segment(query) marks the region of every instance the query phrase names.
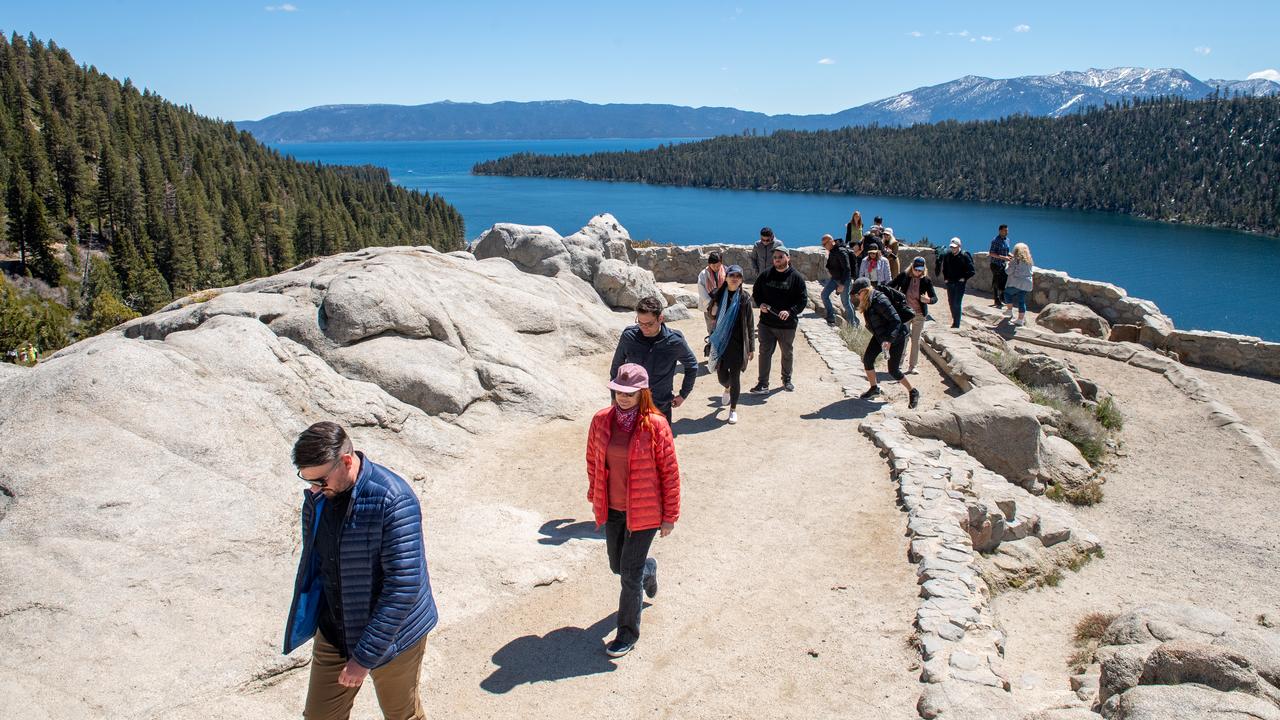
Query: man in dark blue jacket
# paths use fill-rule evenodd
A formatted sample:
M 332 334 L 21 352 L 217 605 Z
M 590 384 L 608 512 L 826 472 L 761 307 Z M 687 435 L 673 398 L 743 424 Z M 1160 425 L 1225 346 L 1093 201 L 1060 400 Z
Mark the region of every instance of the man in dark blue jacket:
M 610 367 L 610 378 L 616 377 L 618 368 L 625 363 L 635 363 L 644 367 L 648 374 L 650 388 L 654 403 L 671 423 L 673 407 L 678 408 L 692 393 L 698 371 L 698 361 L 681 332 L 665 326 L 662 303 L 656 296 L 640 299 L 636 307 L 636 324 L 625 329 L 621 336 Z M 682 386 L 679 395 L 672 395 L 677 362 L 684 368 Z
M 952 328 L 960 328 L 962 315 L 962 303 L 968 280 L 976 274 L 971 253 L 963 251 L 960 238 L 953 237 L 946 252 L 939 254 L 935 262 L 935 275 L 939 275 L 945 280 L 949 306 L 952 317 Z
M 314 638 L 309 685 L 304 711 L 304 718 L 346 719 L 365 676 L 371 673 L 380 707 L 386 720 L 418 720 L 426 717 L 417 691 L 427 635 L 438 621 L 424 551 L 420 503 L 409 485 L 399 476 L 355 451 L 345 430 L 333 422 L 319 422 L 306 429 L 295 442 L 292 458 L 299 477 L 309 484 L 302 506 L 302 551 L 284 641 L 285 654 Z

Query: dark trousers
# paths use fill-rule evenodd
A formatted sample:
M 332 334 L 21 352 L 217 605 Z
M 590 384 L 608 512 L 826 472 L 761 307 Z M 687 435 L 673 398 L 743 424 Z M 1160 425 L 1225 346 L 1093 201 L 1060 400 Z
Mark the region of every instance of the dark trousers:
M 736 408 L 740 395 L 740 381 L 742 369 L 734 367 L 730 367 L 724 363 L 720 363 L 717 368 L 717 375 L 720 385 L 729 388 L 731 409 Z
M 772 327 L 761 323 L 757 327 L 760 353 L 758 380 L 760 384 L 768 385 L 772 358 L 776 348 L 781 345 L 782 349 L 781 370 L 781 377 L 784 384 L 791 381 L 793 366 L 793 348 L 796 328 L 785 329 Z
M 667 420 L 669 425 L 672 425 L 673 399 L 662 404 L 654 403 L 658 410 L 663 413 Z M 673 437 L 674 435 L 674 427 L 673 429 Z
M 642 596 L 649 550 L 658 528 L 632 532 L 627 530 L 626 513 L 610 508 L 605 526 L 606 547 L 611 571 L 621 576 L 621 588 L 617 618 L 617 639 L 626 642 L 638 641 L 643 600 Z
M 992 273 L 992 282 L 993 304 L 1000 305 L 1004 303 L 1004 295 L 1007 285 L 1008 276 L 1006 268 L 1002 265 L 995 263 L 991 263 L 990 266 Z
M 901 372 L 901 362 L 908 337 L 908 333 L 900 333 L 890 344 L 888 356 L 888 369 L 891 376 L 896 380 L 901 381 L 905 375 Z M 864 369 L 873 370 L 875 361 L 882 351 L 881 342 L 874 338 L 868 343 L 863 358 Z
M 951 327 L 956 328 L 960 327 L 962 312 L 962 302 L 966 288 L 966 281 L 947 281 L 946 288 L 948 298 L 948 302 L 952 316 L 952 323 Z

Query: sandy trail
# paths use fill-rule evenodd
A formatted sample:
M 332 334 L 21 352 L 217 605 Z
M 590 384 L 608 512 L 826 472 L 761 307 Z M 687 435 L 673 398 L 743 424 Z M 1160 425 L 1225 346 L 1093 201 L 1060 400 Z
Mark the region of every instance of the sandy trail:
M 855 428 L 859 409 L 843 396 L 813 349 L 798 335 L 794 393 L 777 390 L 766 398 L 744 393 L 737 426 L 726 425 L 714 377 L 700 376 L 693 398 L 676 412 L 677 448 L 683 479 L 682 516 L 670 538 L 656 540 L 652 554 L 659 562 L 660 591 L 644 614 L 641 642 L 631 654 L 614 662 L 601 651 L 613 630 L 619 582 L 608 570 L 603 544 L 592 528 L 582 456 L 590 413 L 481 439 L 484 452 L 432 481 L 428 515 L 428 550 L 443 620 L 431 637 L 422 677 L 430 717 L 499 718 L 565 716 L 709 718 L 738 717 L 915 717 L 917 655 L 908 645 L 917 588 L 912 567 L 905 561 L 904 516 L 897 510 L 886 464 Z M 469 500 L 502 508 L 524 534 L 513 538 L 509 529 L 430 519 L 447 512 L 449 497 L 465 488 Z M 305 668 L 267 690 L 233 702 L 299 710 L 305 692 Z M 379 718 L 372 688 L 364 689 L 352 717 Z M 601 407 L 608 355 L 582 360 L 602 380 Z M 690 338 L 702 338 L 701 318 L 675 324 Z M 744 376 L 744 388 L 755 383 L 754 362 Z M 478 563 L 465 574 L 449 567 L 458 563 Z M 451 588 L 448 580 L 466 576 L 474 582 Z M 773 385 L 780 385 L 775 355 Z

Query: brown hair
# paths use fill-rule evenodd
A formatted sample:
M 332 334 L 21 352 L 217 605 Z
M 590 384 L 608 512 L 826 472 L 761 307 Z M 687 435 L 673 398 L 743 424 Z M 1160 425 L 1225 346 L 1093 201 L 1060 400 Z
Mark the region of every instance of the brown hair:
M 637 303 L 635 310 L 638 314 L 642 313 L 652 315 L 656 318 L 661 318 L 663 310 L 662 302 L 657 296 L 649 296 L 640 299 Z
M 293 465 L 299 468 L 314 467 L 333 463 L 342 455 L 352 452 L 352 442 L 343 427 L 330 421 L 322 421 L 312 425 L 302 432 L 295 441 L 292 452 Z

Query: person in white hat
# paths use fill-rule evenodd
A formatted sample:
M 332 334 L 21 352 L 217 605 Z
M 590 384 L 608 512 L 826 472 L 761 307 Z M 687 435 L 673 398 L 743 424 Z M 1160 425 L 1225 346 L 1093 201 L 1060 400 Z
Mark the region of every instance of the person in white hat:
M 952 317 L 951 328 L 960 328 L 962 313 L 962 302 L 968 280 L 975 274 L 974 262 L 971 254 L 963 250 L 960 238 L 954 236 L 950 242 L 948 251 L 939 256 L 935 264 L 935 275 L 942 277 L 945 282 L 950 310 Z

